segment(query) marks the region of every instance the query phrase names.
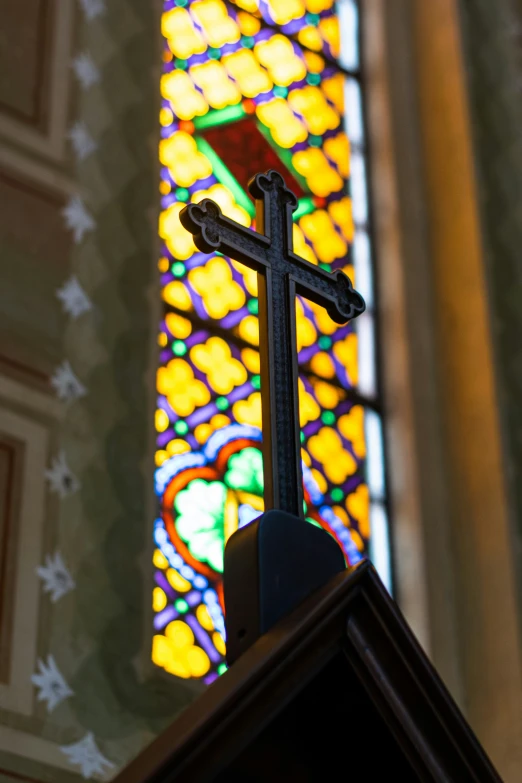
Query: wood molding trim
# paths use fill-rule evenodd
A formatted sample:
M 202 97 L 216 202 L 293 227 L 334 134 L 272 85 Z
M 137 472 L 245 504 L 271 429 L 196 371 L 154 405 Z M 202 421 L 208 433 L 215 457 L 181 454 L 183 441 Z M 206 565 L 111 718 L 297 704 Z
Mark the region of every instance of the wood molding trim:
M 4 164 L 22 171 L 26 176 L 33 174 L 43 182 L 49 182 L 66 192 L 70 191 L 69 178 L 65 170 L 67 165 L 67 143 L 66 130 L 69 114 L 69 98 L 72 76 L 70 63 L 73 40 L 75 7 L 74 0 L 42 0 L 39 8 L 41 20 L 36 20 L 39 58 L 36 65 L 37 72 L 34 103 L 35 107 L 30 115 L 22 115 L 6 105 L 0 105 L 0 158 Z
M 11 626 L 9 636 L 9 650 L 2 650 L 4 661 L 8 661 L 7 671 L 0 681 L 0 703 L 2 708 L 30 717 L 33 713 L 34 690 L 29 676 L 33 673 L 37 650 L 38 616 L 41 587 L 35 572 L 42 561 L 42 546 L 44 522 L 47 508 L 44 472 L 48 464 L 50 440 L 51 435 L 49 421 L 57 409 L 56 400 L 21 385 L 10 379 L 0 376 L 0 431 L 2 440 L 23 449 L 23 461 L 19 478 L 19 509 L 16 533 L 16 552 L 15 565 L 11 564 L 8 577 L 12 583 L 12 588 L 9 592 Z M 11 525 L 6 544 L 10 555 L 14 555 Z M 2 747 L 1 737 L 6 727 L 0 727 L 0 751 Z
M 25 9 L 24 13 L 29 15 L 26 19 L 34 19 L 34 25 L 35 41 L 33 45 L 35 56 L 33 67 L 34 80 L 31 93 L 31 105 L 29 109 L 24 110 L 0 99 L 0 114 L 8 116 L 19 122 L 40 132 L 46 132 L 48 117 L 48 89 L 53 46 L 52 31 L 56 9 L 54 0 L 37 0 L 37 5 Z M 19 29 L 19 25 L 11 28 L 12 33 Z M 11 39 L 8 35 L 4 40 L 4 44 Z M 20 67 L 20 63 L 16 62 L 15 66 Z M 31 12 L 35 13 L 33 18 Z
M 513 556 L 501 442 L 488 302 L 457 1 L 365 0 L 364 9 L 371 156 L 376 216 L 384 395 L 386 400 L 397 592 L 402 609 L 505 780 L 518 782 L 522 773 L 522 678 Z
M 20 524 L 21 485 L 23 474 L 23 465 L 25 448 L 22 442 L 0 432 L 0 683 L 7 683 L 9 678 L 13 623 L 13 600 L 16 575 L 18 532 Z
M 413 3 L 412 26 L 415 45 L 415 57 L 433 276 L 433 293 L 436 304 L 435 328 L 451 502 L 451 532 L 455 563 L 456 601 L 465 705 L 469 719 L 507 781 L 519 780 L 522 773 L 522 678 L 513 556 L 501 441 L 491 331 L 469 113 L 458 12 L 456 0 L 440 0 L 436 3 Z

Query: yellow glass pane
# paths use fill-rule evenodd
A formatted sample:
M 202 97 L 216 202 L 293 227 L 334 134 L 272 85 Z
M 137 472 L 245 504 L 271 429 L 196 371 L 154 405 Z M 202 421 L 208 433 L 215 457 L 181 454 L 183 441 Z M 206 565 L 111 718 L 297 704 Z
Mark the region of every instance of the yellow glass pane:
M 330 409 L 334 409 L 337 405 L 344 397 L 344 393 L 338 388 L 323 381 L 318 381 L 314 383 L 314 392 L 318 401 L 323 408 Z
M 300 227 L 294 223 L 293 226 L 293 249 L 296 254 L 313 264 L 318 265 L 318 260 L 309 244 L 307 244 L 303 233 Z
M 212 166 L 209 160 L 198 150 L 195 139 L 186 132 L 179 130 L 169 138 L 160 141 L 159 150 L 160 161 L 164 166 L 168 167 L 177 185 L 184 188 L 192 186 L 198 179 L 207 178 L 212 172 Z M 180 209 L 185 205 L 181 204 Z
M 214 430 L 216 430 L 226 426 L 230 423 L 230 418 L 224 414 L 220 413 L 214 415 L 210 421 L 211 424 Z
M 240 10 L 237 15 L 237 19 L 242 35 L 249 36 L 254 36 L 259 30 L 261 26 L 260 20 L 255 17 L 250 13 L 244 13 Z M 254 7 L 247 10 L 257 10 L 257 5 L 255 0 L 250 4 Z M 237 4 L 244 8 L 244 4 L 238 2 Z
M 246 367 L 250 372 L 255 374 L 259 374 L 260 370 L 260 357 L 259 352 L 249 348 L 242 349 L 241 356 L 242 360 Z
M 338 58 L 340 51 L 340 39 L 339 22 L 337 16 L 329 16 L 321 19 L 318 26 L 320 34 L 329 45 L 333 56 Z
M 335 356 L 341 364 L 345 367 L 352 384 L 356 386 L 358 379 L 357 334 L 351 333 L 343 340 L 334 344 L 333 351 Z
M 316 323 L 319 329 L 323 334 L 330 335 L 334 334 L 339 328 L 339 324 L 335 323 L 328 314 L 326 310 L 321 306 L 309 301 L 308 305 L 313 311 Z M 318 373 L 322 375 L 325 373 Z
M 300 142 L 305 141 L 308 135 L 307 131 L 304 125 L 293 113 L 284 99 L 280 98 L 258 105 L 256 109 L 256 113 L 261 122 L 268 127 L 275 142 L 285 149 L 290 148 Z
M 303 116 L 310 133 L 317 135 L 322 135 L 328 130 L 333 130 L 339 126 L 340 118 L 338 114 L 326 100 L 321 90 L 315 86 L 307 86 L 302 88 L 293 90 L 288 94 L 288 100 L 292 108 Z M 325 150 L 329 140 L 324 144 Z
M 315 399 L 305 388 L 303 383 L 300 378 L 298 381 L 299 395 L 299 404 L 300 426 L 303 427 L 311 421 L 315 421 L 320 416 L 321 410 Z
M 348 247 L 346 242 L 335 229 L 328 213 L 324 210 L 316 210 L 315 212 L 305 216 L 298 222 L 304 234 L 312 243 L 315 251 L 318 257 L 322 262 L 331 263 L 338 258 L 341 258 L 347 254 Z
M 166 108 L 162 108 L 160 112 L 160 124 L 163 126 L 168 126 L 172 124 L 174 118 L 171 110 Z
M 257 297 L 258 293 L 258 276 L 256 271 L 247 267 L 243 264 L 236 261 L 232 261 L 233 266 L 241 273 L 247 291 L 253 296 Z
M 348 414 L 341 416 L 338 422 L 338 429 L 345 438 L 351 442 L 355 453 L 361 459 L 366 456 L 366 444 L 364 428 L 364 409 L 359 405 L 352 408 Z
M 190 591 L 191 585 L 179 572 L 172 568 L 167 569 L 167 577 L 169 582 L 174 589 L 179 592 L 185 592 Z
M 221 655 L 225 655 L 226 651 L 225 644 L 223 638 L 219 632 L 215 632 L 212 637 L 215 646 L 217 650 Z
M 219 48 L 228 43 L 233 43 L 239 40 L 240 36 L 240 31 L 238 26 L 234 19 L 228 14 L 225 4 L 220 0 L 201 0 L 200 2 L 196 2 L 191 5 L 191 11 L 201 26 L 208 44 L 213 47 Z
M 163 298 L 167 303 L 184 311 L 190 311 L 192 308 L 192 301 L 190 295 L 185 286 L 181 281 L 173 281 L 167 284 L 163 290 Z
M 165 317 L 166 326 L 171 334 L 178 339 L 185 339 L 192 333 L 192 326 L 189 320 L 178 314 L 172 313 L 168 313 Z
M 273 84 L 268 74 L 260 65 L 253 52 L 247 49 L 243 49 L 227 55 L 223 57 L 223 64 L 228 72 L 238 83 L 242 94 L 248 98 L 252 98 L 261 93 L 269 91 L 272 88 Z
M 233 388 L 247 381 L 247 373 L 243 364 L 232 356 L 230 348 L 226 342 L 220 337 L 211 337 L 203 344 L 195 346 L 190 350 L 190 357 L 195 366 L 200 370 L 206 373 L 207 380 L 211 387 L 220 395 L 229 394 Z
M 322 150 L 315 148 L 310 148 L 293 153 L 292 162 L 297 171 L 304 176 L 311 191 L 317 195 L 323 197 L 327 196 L 331 193 L 340 191 L 343 187 L 344 183 L 338 172 L 333 169 L 330 165 Z
M 318 52 L 322 50 L 323 42 L 319 30 L 314 26 L 311 25 L 301 29 L 298 33 L 298 39 L 301 44 L 314 52 Z
M 322 464 L 325 475 L 334 483 L 339 484 L 343 483 L 348 477 L 354 473 L 357 467 L 357 463 L 349 452 L 345 450 L 340 437 L 334 428 L 327 427 L 322 427 L 316 435 L 312 436 L 308 442 L 308 448 L 313 457 Z
M 194 431 L 194 434 L 198 443 L 202 444 L 206 442 L 214 430 L 211 424 L 207 423 L 204 423 L 197 426 Z
M 183 621 L 176 620 L 168 624 L 165 630 L 165 637 L 171 642 L 175 648 L 181 649 L 194 644 L 194 635 L 190 627 Z
M 304 347 L 310 346 L 316 342 L 317 336 L 317 332 L 314 325 L 305 314 L 303 306 L 300 300 L 296 298 L 296 334 L 297 350 L 299 351 Z
M 168 428 L 169 424 L 169 420 L 168 416 L 165 411 L 161 409 L 157 409 L 155 415 L 155 425 L 157 432 L 163 432 Z
M 326 78 L 322 81 L 321 86 L 326 96 L 335 106 L 340 114 L 344 114 L 344 84 L 345 78 L 342 74 L 338 73 L 330 77 Z
M 240 423 L 261 428 L 262 422 L 261 399 L 261 394 L 258 392 L 254 392 L 245 400 L 241 400 L 235 403 L 232 408 L 232 411 L 237 421 Z
M 319 376 L 327 378 L 333 378 L 335 375 L 335 368 L 331 358 L 326 352 L 319 352 L 312 357 L 310 364 L 312 371 Z
M 309 73 L 321 73 L 325 66 L 325 61 L 323 57 L 313 52 L 305 50 L 303 54 Z
M 195 377 L 192 369 L 188 363 L 182 359 L 176 358 L 169 362 L 167 366 L 159 368 L 157 374 L 157 388 L 159 393 L 165 395 L 170 405 L 179 416 L 185 417 L 191 414 L 196 407 L 207 404 L 210 400 L 210 393 L 206 385 Z
M 175 56 L 182 59 L 186 59 L 192 55 L 203 53 L 207 47 L 201 35 L 196 29 L 190 16 L 187 10 L 182 8 L 176 8 L 163 13 L 161 22 L 162 34 L 167 40 L 169 47 Z
M 174 204 L 167 209 L 160 213 L 159 222 L 159 233 L 161 238 L 164 239 L 169 250 L 175 258 L 182 260 L 186 260 L 197 251 L 193 241 L 192 235 L 184 229 L 179 220 L 179 214 L 185 205 L 179 202 Z
M 323 11 L 328 10 L 334 5 L 334 0 L 306 0 L 306 7 L 309 12 L 315 14 L 319 14 Z
M 215 109 L 222 109 L 229 105 L 234 105 L 240 102 L 242 97 L 240 91 L 236 85 L 229 79 L 225 70 L 221 64 L 215 61 L 210 61 L 203 64 L 191 67 L 189 72 L 195 83 L 201 88 L 206 99 L 211 107 Z
M 161 569 L 165 569 L 168 565 L 168 561 L 161 551 L 159 549 L 155 549 L 153 556 L 153 562 L 154 566 Z
M 173 456 L 190 451 L 190 447 L 188 443 L 182 439 L 173 439 L 166 445 L 166 450 L 169 456 Z
M 177 117 L 183 120 L 190 120 L 197 116 L 202 116 L 207 113 L 209 107 L 207 102 L 201 93 L 196 90 L 190 77 L 186 72 L 179 70 L 175 70 L 161 77 L 160 87 L 162 96 L 168 100 L 171 104 Z
M 369 511 L 370 507 L 368 486 L 362 484 L 357 487 L 355 492 L 350 494 L 346 501 L 346 505 L 348 512 L 357 520 L 361 535 L 368 539 L 370 535 L 370 522 Z
M 350 169 L 349 165 L 350 159 L 350 150 L 348 138 L 344 133 L 340 133 L 336 136 L 325 140 L 323 147 L 326 154 L 336 165 L 339 172 L 343 177 L 348 178 L 350 173 Z
M 156 612 L 162 611 L 165 607 L 167 603 L 167 598 L 164 591 L 158 587 L 153 588 L 153 610 Z
M 224 538 L 226 543 L 230 537 L 238 528 L 238 501 L 235 492 L 228 489 L 225 503 L 224 514 Z
M 352 202 L 349 197 L 344 197 L 338 201 L 330 203 L 328 206 L 328 212 L 330 216 L 342 232 L 347 241 L 351 243 L 354 239 L 355 229 L 353 219 Z
M 254 315 L 249 315 L 242 319 L 238 329 L 239 334 L 242 339 L 254 345 L 259 345 L 259 325 L 258 320 Z
M 223 258 L 214 257 L 204 266 L 189 271 L 189 281 L 196 291 L 202 297 L 205 308 L 211 317 L 217 319 L 223 318 L 232 310 L 237 310 L 245 304 L 245 294 L 240 285 L 233 278 L 229 264 Z
M 258 11 L 258 0 L 235 0 L 237 5 L 241 8 L 251 13 L 254 13 Z
M 206 652 L 199 647 L 193 646 L 187 650 L 186 659 L 190 672 L 193 677 L 202 677 L 210 670 L 210 661 Z
M 294 19 L 298 19 L 302 17 L 306 10 L 303 0 L 270 0 L 269 4 L 270 14 L 276 24 L 280 26 L 286 24 Z
M 196 610 L 196 616 L 198 620 L 201 625 L 205 630 L 210 631 L 214 630 L 214 624 L 207 607 L 205 604 L 200 604 Z
M 276 34 L 269 39 L 256 44 L 254 51 L 259 60 L 268 70 L 274 82 L 279 85 L 283 86 L 287 86 L 306 77 L 306 67 L 303 59 L 298 56 L 295 51 L 290 40 L 282 35 Z

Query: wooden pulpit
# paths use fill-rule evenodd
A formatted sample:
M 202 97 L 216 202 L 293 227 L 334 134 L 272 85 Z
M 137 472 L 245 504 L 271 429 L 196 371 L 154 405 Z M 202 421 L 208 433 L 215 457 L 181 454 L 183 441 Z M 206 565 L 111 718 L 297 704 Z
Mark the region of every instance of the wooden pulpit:
M 229 669 L 116 778 L 117 783 L 292 783 L 415 781 L 486 783 L 501 780 L 368 560 L 347 569 L 341 549 L 330 535 L 304 521 L 295 339 L 295 296 L 297 292 L 325 307 L 334 320 L 343 323 L 364 311 L 364 302 L 342 271 L 330 274 L 293 254 L 291 220 L 297 201 L 276 171 L 255 176 L 249 188 L 257 203 L 256 231 L 250 231 L 226 218 L 215 203 L 207 199 L 185 208 L 179 217 L 202 252 L 220 251 L 257 270 L 259 278 L 265 503 L 269 511 L 232 535 L 225 550 L 224 586 Z
M 501 780 L 369 562 L 365 562 L 340 574 L 267 632 L 116 779 L 117 783 L 289 783 L 324 783 L 337 780 L 358 783 L 429 781 L 463 783 L 497 782 Z

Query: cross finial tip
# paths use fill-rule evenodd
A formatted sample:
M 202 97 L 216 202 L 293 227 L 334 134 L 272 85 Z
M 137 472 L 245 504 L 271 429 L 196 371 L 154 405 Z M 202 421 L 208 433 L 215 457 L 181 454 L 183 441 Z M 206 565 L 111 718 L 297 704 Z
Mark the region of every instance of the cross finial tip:
M 210 199 L 204 199 L 200 202 L 195 204 L 190 204 L 183 208 L 179 215 L 180 221 L 184 228 L 194 235 L 194 240 L 197 247 L 204 252 L 209 253 L 219 249 L 221 242 L 216 223 L 217 219 L 222 215 L 221 209 L 215 202 Z
M 274 170 L 270 170 L 265 173 L 260 173 L 255 176 L 249 181 L 248 186 L 250 192 L 254 199 L 261 200 L 268 194 L 274 191 L 278 191 L 282 196 L 284 202 L 290 204 L 292 211 L 296 209 L 298 204 L 298 200 L 294 193 L 286 186 L 284 179 L 280 173 Z
M 335 304 L 328 312 L 331 318 L 336 322 L 342 324 L 362 314 L 366 310 L 366 305 L 362 296 L 355 290 L 349 277 L 341 270 L 337 270 L 334 275 L 337 290 L 337 294 Z

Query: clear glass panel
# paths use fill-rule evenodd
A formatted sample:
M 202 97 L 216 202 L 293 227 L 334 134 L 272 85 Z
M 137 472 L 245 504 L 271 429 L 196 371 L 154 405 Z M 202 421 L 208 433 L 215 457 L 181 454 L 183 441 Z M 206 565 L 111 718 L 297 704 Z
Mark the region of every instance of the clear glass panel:
M 350 187 L 353 204 L 353 216 L 356 227 L 362 225 L 366 225 L 368 218 L 367 183 L 366 182 L 366 168 L 363 155 L 359 152 L 354 150 L 352 153 L 350 175 Z
M 373 276 L 370 238 L 366 232 L 361 230 L 356 232 L 353 247 L 353 256 L 355 272 L 355 286 L 365 300 L 367 308 L 371 310 L 374 304 L 373 297 Z
M 358 145 L 362 145 L 364 141 L 364 126 L 362 108 L 362 100 L 360 86 L 357 80 L 348 77 L 345 82 L 345 125 L 347 134 L 352 144 Z
M 341 35 L 341 52 L 339 58 L 340 65 L 349 70 L 356 70 L 359 66 L 359 52 L 358 39 L 359 15 L 356 0 L 341 0 L 337 4 L 337 9 Z
M 362 315 L 358 317 L 356 324 L 356 330 L 358 341 L 358 358 L 359 362 L 358 385 L 358 390 L 361 395 L 366 396 L 373 399 L 376 395 L 376 376 L 374 334 L 375 329 L 373 315 L 368 310 Z
M 367 452 L 366 473 L 370 494 L 371 500 L 383 500 L 385 495 L 384 451 L 383 446 L 383 438 L 381 417 L 374 410 L 366 410 L 365 427 L 367 446 Z
M 389 531 L 388 516 L 384 505 L 380 503 L 372 503 L 370 511 L 371 536 L 370 543 L 370 557 L 381 579 L 389 592 L 392 593 L 391 558 L 389 536 Z

